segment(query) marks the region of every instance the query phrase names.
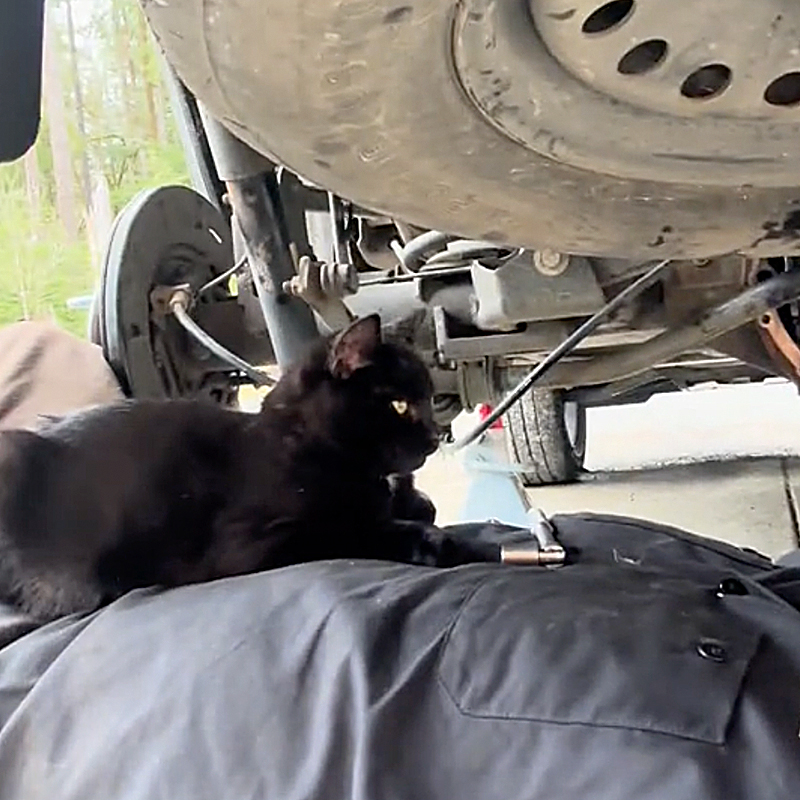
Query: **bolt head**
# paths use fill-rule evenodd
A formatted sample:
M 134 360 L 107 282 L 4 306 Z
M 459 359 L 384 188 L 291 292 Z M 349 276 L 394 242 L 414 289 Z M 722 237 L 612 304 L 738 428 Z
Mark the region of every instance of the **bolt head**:
M 544 248 L 534 252 L 533 259 L 535 268 L 541 273 L 550 276 L 556 276 L 561 274 L 565 271 L 569 264 L 569 255 L 557 251 L 550 248 Z

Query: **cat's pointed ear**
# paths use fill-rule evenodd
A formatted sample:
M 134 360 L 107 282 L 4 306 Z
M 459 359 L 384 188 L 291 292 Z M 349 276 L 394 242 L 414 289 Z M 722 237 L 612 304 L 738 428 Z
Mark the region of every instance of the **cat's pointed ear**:
M 344 379 L 348 378 L 356 371 L 372 363 L 375 351 L 381 342 L 381 326 L 380 317 L 376 314 L 358 319 L 334 337 L 329 351 L 328 366 L 330 371 L 335 377 Z

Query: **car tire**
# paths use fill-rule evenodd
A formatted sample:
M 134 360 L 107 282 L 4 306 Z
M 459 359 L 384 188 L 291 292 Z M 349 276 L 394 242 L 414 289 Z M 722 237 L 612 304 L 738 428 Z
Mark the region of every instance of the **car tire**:
M 514 464 L 521 465 L 525 468 L 521 473 L 522 483 L 527 486 L 538 486 L 575 481 L 583 467 L 586 441 L 586 408 L 572 401 L 566 400 L 562 392 L 540 389 L 526 393 L 509 411 L 505 419 L 505 437 L 509 456 Z
M 571 163 L 576 148 L 549 128 L 569 119 L 584 133 L 597 124 L 597 116 L 579 98 L 598 96 L 556 63 L 548 64 L 547 77 L 537 71 L 491 74 L 498 86 L 487 94 L 500 93 L 510 77 L 535 94 L 525 105 L 535 110 L 541 105 L 545 77 L 552 82 L 553 120 L 535 118 L 539 144 L 528 146 L 498 129 L 467 93 L 454 65 L 455 19 L 470 20 L 468 3 L 445 0 L 298 3 L 294 0 L 247 0 L 213 3 L 213 14 L 204 0 L 144 3 L 156 36 L 180 78 L 218 120 L 242 140 L 316 184 L 364 206 L 417 225 L 484 240 L 536 248 L 546 246 L 561 252 L 634 259 L 699 258 L 736 250 L 765 256 L 800 252 L 797 180 L 778 157 L 781 177 L 770 185 L 730 178 L 757 161 L 749 151 L 713 152 L 711 157 L 659 158 L 660 178 L 624 162 L 635 174 L 613 174 L 605 151 L 586 164 Z M 500 0 L 475 16 L 494 21 L 496 37 L 520 53 L 548 54 L 529 18 L 528 3 Z M 704 115 L 707 124 L 724 128 L 725 137 L 694 136 L 697 119 L 681 116 L 673 119 L 675 143 L 733 141 L 741 121 Z M 666 119 L 666 114 L 641 115 L 639 128 L 623 128 L 625 141 L 642 138 L 644 121 Z M 727 177 L 716 181 L 691 178 L 701 164 Z M 609 96 L 603 107 L 609 115 L 629 107 Z M 680 181 L 674 174 L 679 163 L 690 177 Z M 513 117 L 515 104 L 504 100 L 502 109 Z

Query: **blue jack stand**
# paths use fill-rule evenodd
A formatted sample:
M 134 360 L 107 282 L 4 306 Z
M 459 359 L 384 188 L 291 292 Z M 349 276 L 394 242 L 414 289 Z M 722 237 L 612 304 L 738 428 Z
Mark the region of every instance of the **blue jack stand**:
M 463 465 L 467 474 L 468 486 L 467 495 L 460 515 L 462 522 L 489 521 L 526 528 L 531 534 L 531 541 L 501 547 L 501 562 L 507 564 L 557 568 L 565 563 L 567 555 L 565 549 L 558 543 L 553 526 L 544 513 L 530 504 L 518 475 L 522 468 L 504 461 L 497 452 L 485 432 L 479 439 L 464 448 Z
M 531 516 L 532 506 L 528 500 L 518 475 L 519 468 L 501 459 L 490 441 L 488 434 L 484 434 L 476 441 L 463 449 L 463 464 L 468 480 L 467 494 L 460 514 L 461 522 L 483 521 L 490 519 L 506 524 L 527 527 L 531 526 Z

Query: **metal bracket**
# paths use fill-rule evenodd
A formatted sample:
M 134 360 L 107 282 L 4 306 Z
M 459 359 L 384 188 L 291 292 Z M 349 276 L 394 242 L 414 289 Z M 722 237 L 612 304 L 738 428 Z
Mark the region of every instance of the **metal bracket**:
M 313 260 L 307 256 L 302 256 L 298 263 L 298 274 L 283 283 L 283 291 L 304 301 L 315 310 L 332 331 L 339 330 L 348 326 L 356 317 L 341 299 L 344 296 L 357 293 L 359 283 L 359 276 L 355 267 L 348 263 L 324 263 Z
M 432 312 L 437 352 L 441 360 L 464 361 L 476 360 L 485 357 L 538 353 L 545 355 L 567 338 L 572 329 L 563 321 L 556 320 L 537 322 L 528 324 L 525 331 L 517 333 L 499 333 L 476 336 L 451 337 L 448 328 L 446 311 L 439 305 L 433 305 Z
M 535 266 L 536 254 L 525 251 L 498 268 L 488 268 L 474 261 L 470 270 L 476 303 L 475 323 L 480 329 L 497 330 L 513 330 L 517 323 L 588 316 L 602 308 L 606 301 L 593 270 L 587 259 L 574 256 L 558 274 L 546 275 Z

